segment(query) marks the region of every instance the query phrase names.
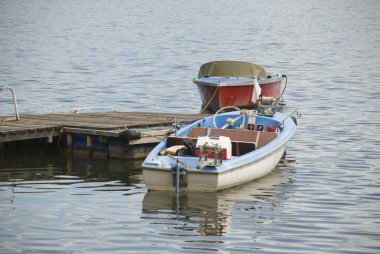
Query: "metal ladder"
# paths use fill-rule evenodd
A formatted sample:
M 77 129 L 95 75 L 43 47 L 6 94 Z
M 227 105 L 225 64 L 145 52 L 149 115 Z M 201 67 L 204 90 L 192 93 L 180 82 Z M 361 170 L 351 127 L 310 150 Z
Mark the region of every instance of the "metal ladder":
M 17 101 L 15 92 L 13 88 L 6 86 L 0 86 L 0 92 L 4 90 L 10 90 L 12 94 L 13 98 L 14 105 L 16 118 L 17 122 L 20 119 L 18 109 Z

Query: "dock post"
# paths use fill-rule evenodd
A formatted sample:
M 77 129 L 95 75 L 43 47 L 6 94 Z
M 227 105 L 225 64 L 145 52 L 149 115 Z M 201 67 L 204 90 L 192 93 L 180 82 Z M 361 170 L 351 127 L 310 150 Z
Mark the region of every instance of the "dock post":
M 72 142 L 73 144 L 72 139 L 72 135 L 69 133 L 67 133 L 66 136 L 67 146 L 68 148 L 72 148 Z
M 92 141 L 92 137 L 89 135 L 87 135 L 86 138 L 87 148 L 91 148 L 93 146 Z

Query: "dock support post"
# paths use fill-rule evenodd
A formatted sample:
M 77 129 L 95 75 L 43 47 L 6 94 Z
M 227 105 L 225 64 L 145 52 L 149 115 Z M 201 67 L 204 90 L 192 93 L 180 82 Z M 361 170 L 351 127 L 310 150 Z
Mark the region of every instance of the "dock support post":
M 91 148 L 93 146 L 92 141 L 92 137 L 89 135 L 87 135 L 86 138 L 87 148 Z
M 70 148 L 72 148 L 72 135 L 69 133 L 67 133 L 66 136 L 67 147 Z

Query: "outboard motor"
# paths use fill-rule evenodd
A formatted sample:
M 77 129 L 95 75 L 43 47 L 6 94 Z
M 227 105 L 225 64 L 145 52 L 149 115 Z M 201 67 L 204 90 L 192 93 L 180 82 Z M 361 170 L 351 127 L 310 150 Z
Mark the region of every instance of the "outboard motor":
M 277 101 L 272 97 L 261 97 L 258 106 L 258 115 L 260 115 L 272 117 L 276 112 L 277 105 Z

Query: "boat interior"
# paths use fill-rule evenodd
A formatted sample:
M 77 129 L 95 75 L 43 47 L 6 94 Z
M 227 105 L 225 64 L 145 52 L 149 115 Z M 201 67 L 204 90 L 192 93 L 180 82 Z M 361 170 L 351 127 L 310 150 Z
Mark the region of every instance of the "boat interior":
M 166 147 L 169 148 L 174 147 L 183 149 L 174 150 L 174 155 L 189 156 L 195 156 L 196 145 L 199 137 L 209 136 L 210 137 L 221 137 L 219 136 L 228 137 L 231 141 L 231 150 L 232 156 L 240 156 L 260 148 L 264 146 L 276 138 L 278 134 L 277 132 L 259 131 L 254 130 L 222 129 L 215 128 L 193 127 L 189 132 L 188 136 L 168 136 L 166 143 Z

